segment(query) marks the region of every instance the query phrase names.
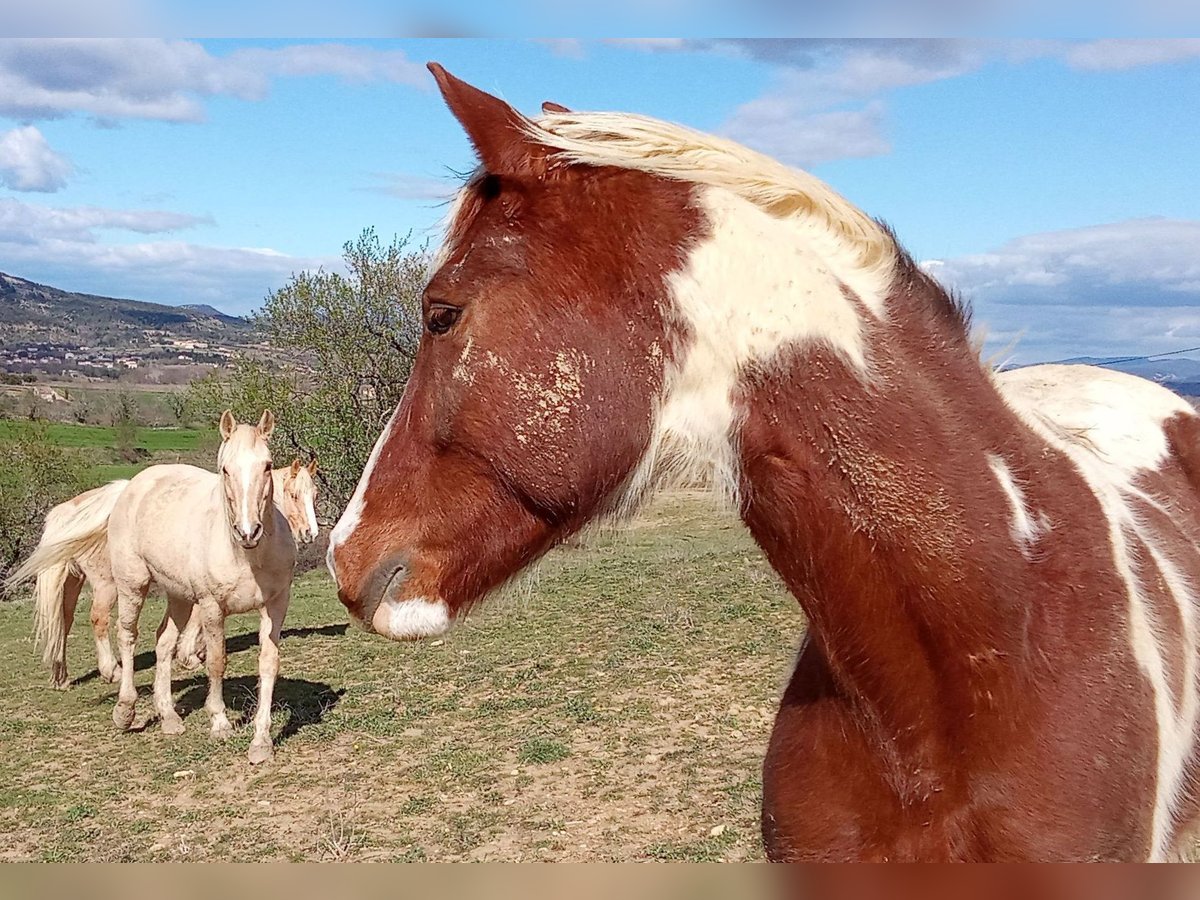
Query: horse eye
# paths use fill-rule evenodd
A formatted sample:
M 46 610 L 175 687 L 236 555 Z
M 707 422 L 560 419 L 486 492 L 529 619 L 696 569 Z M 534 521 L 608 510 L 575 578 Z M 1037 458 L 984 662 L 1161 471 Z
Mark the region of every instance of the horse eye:
M 460 308 L 445 304 L 433 304 L 430 309 L 426 321 L 426 327 L 433 334 L 444 334 L 450 330 L 458 320 L 462 312 Z

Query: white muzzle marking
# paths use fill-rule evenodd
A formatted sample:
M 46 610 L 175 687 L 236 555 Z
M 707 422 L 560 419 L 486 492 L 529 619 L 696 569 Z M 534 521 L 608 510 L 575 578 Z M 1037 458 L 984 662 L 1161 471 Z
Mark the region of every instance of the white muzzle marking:
M 392 640 L 411 640 L 439 636 L 449 629 L 451 621 L 447 605 L 444 601 L 431 601 L 421 597 L 402 601 L 383 601 L 377 608 L 372 618 L 371 627 L 377 633 Z

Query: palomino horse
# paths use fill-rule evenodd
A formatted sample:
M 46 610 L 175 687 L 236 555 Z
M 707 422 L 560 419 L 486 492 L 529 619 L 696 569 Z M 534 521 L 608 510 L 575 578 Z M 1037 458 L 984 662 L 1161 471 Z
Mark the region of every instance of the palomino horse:
M 431 65 L 446 101 L 483 162 L 457 199 L 438 268 L 424 295 L 425 330 L 408 387 L 331 539 L 330 566 L 352 619 L 392 640 L 435 635 L 497 585 L 598 515 L 628 509 L 669 470 L 702 462 L 725 484 L 750 532 L 804 609 L 810 626 L 780 708 L 764 767 L 763 834 L 771 860 L 1160 860 L 1178 854 L 1198 815 L 1196 589 L 1200 582 L 1200 421 L 1187 404 L 1164 389 L 1134 377 L 1085 367 L 1036 367 L 998 376 L 979 363 L 961 306 L 917 267 L 888 231 L 818 180 L 724 140 L 635 115 L 554 111 L 532 120 Z
M 315 478 L 318 460 L 314 457 L 306 466 L 295 458 L 288 467 L 272 470 L 274 501 L 287 520 L 294 540 L 298 544 L 310 544 L 318 537 L 319 529 L 315 508 L 318 491 Z M 206 656 L 202 639 L 202 618 L 199 607 L 195 607 L 177 645 L 176 656 L 183 668 L 190 670 L 199 668 Z M 167 614 L 165 614 L 159 633 L 166 624 Z
M 101 680 L 116 683 L 121 672 L 109 642 L 109 622 L 117 597 L 107 553 L 107 541 L 103 538 L 78 559 L 50 564 L 42 552 L 34 555 L 7 581 L 10 588 L 35 577 L 35 640 L 42 647 L 44 661 L 51 669 L 52 686 L 63 690 L 69 686 L 66 656 L 66 640 L 74 621 L 75 610 L 84 584 L 90 584 L 92 594 L 90 618 L 97 654 L 97 669 Z M 317 459 L 304 466 L 297 458 L 287 467 L 273 470 L 274 500 L 287 520 L 296 543 L 311 543 L 319 531 L 315 512 Z M 82 505 L 94 502 L 103 505 L 116 501 L 114 496 L 122 492 L 129 481 L 115 481 L 59 504 L 47 514 L 38 550 L 50 549 L 59 541 L 62 528 L 69 527 Z M 201 635 L 201 615 L 196 607 L 180 639 L 176 656 L 185 668 L 199 668 L 204 657 Z M 165 628 L 170 614 L 165 613 L 158 634 Z
M 171 667 L 179 634 L 198 605 L 202 617 L 209 685 L 206 707 L 212 719 L 212 736 L 224 739 L 232 730 L 221 693 L 225 666 L 224 617 L 257 609 L 261 615 L 258 705 L 248 757 L 255 764 L 271 758 L 270 709 L 279 663 L 280 632 L 289 601 L 296 551 L 286 518 L 273 501 L 271 458 L 266 441 L 275 423 L 269 410 L 256 426 L 238 423 L 227 410 L 220 422 L 221 443 L 216 474 L 188 465 L 157 465 L 142 471 L 120 489 L 84 506 L 85 512 L 41 555 L 45 564 L 68 563 L 106 542 L 111 575 L 118 597 L 118 648 L 120 656 L 120 688 L 112 720 L 124 730 L 133 724 L 137 694 L 133 681 L 133 653 L 140 613 L 150 586 L 155 585 L 168 596 L 168 618 L 157 639 L 154 702 L 164 733 L 177 734 L 185 730 L 171 697 Z

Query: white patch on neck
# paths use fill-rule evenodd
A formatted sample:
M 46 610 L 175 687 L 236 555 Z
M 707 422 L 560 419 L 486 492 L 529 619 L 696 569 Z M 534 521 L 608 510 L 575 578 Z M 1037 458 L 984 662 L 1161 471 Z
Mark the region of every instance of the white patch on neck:
M 363 472 L 348 505 L 331 532 L 326 558 L 327 568 L 337 586 L 337 576 L 334 563 L 334 551 L 351 536 L 360 521 L 364 505 L 364 497 L 383 446 L 390 439 L 400 407 L 403 403 L 403 398 L 374 444 Z
M 987 454 L 988 463 L 1009 502 L 1011 511 L 1010 536 L 1024 557 L 1031 558 L 1034 546 L 1043 535 L 1050 530 L 1050 522 L 1044 512 L 1032 513 L 1027 505 L 1023 490 L 1017 482 L 1010 468 L 1002 457 L 996 454 Z
M 668 284 L 676 314 L 683 320 L 692 340 L 668 375 L 650 447 L 626 491 L 631 506 L 649 485 L 675 475 L 693 476 L 709 470 L 730 500 L 737 496 L 738 469 L 734 436 L 737 424 L 732 394 L 741 375 L 749 364 L 768 364 L 780 350 L 806 344 L 820 344 L 834 351 L 865 380 L 869 377 L 869 361 L 863 337 L 862 313 L 882 319 L 891 273 L 861 267 L 856 250 L 836 239 L 824 224 L 814 220 L 778 218 L 728 190 L 697 187 L 697 203 L 706 216 L 710 236 L 693 249 L 686 268 L 669 276 Z M 856 306 L 844 293 L 845 286 L 860 298 L 862 307 Z
M 1128 638 L 1132 655 L 1152 689 L 1157 730 L 1157 773 L 1149 861 L 1166 861 L 1177 836 L 1176 809 L 1186 777 L 1200 719 L 1200 694 L 1197 689 L 1197 589 L 1157 543 L 1158 537 L 1137 513 L 1132 501 L 1154 505 L 1170 516 L 1157 499 L 1140 490 L 1135 481 L 1141 473 L 1157 470 L 1168 457 L 1169 448 L 1163 424 L 1174 415 L 1195 415 L 1186 401 L 1164 388 L 1139 377 L 1089 366 L 1042 365 L 1000 373 L 995 382 L 1011 408 L 1036 434 L 1071 460 L 1096 497 L 1107 522 L 1113 562 L 1127 594 Z M 1137 570 L 1136 558 L 1143 553 L 1153 561 L 1178 612 L 1182 634 L 1172 637 L 1161 625 Z M 1179 640 L 1178 653 L 1183 662 L 1182 695 L 1175 698 L 1168 676 L 1169 640 Z
M 1037 365 L 1005 372 L 996 376 L 996 384 L 1015 411 L 1028 423 L 1044 430 L 1048 425 L 1059 432 L 1060 439 L 1090 450 L 1097 461 L 1116 470 L 1109 477 L 1129 481 L 1140 472 L 1157 470 L 1167 456 L 1169 447 L 1162 426 L 1169 417 L 1180 413 L 1191 415 L 1195 411 L 1182 398 L 1148 380 L 1116 371 L 1081 365 Z

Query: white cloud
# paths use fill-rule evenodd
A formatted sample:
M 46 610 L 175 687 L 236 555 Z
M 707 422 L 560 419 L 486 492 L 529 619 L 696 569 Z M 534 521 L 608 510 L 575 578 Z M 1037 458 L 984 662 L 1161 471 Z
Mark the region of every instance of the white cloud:
M 146 0 L 38 0 L 34 3 L 9 0 L 3 4 L 3 15 L 0 19 L 0 37 L 33 36 L 49 36 L 66 33 L 102 36 L 158 31 Z
M 94 207 L 73 207 L 63 208 L 38 206 L 11 199 L 0 199 L 0 245 L 37 245 L 50 240 L 65 241 L 73 243 L 96 243 L 98 230 L 115 230 L 146 234 L 168 233 L 211 223 L 211 218 L 160 210 L 125 210 Z
M 573 38 L 541 38 L 536 40 L 547 47 L 557 56 L 575 59 L 583 59 L 587 55 L 583 39 Z
M 923 264 L 939 281 L 960 291 L 974 303 L 976 321 L 987 329 L 990 345 L 998 348 L 1019 338 L 1020 361 L 1086 355 L 1130 355 L 1177 350 L 1200 342 L 1200 221 L 1147 218 L 1019 237 L 990 252 Z
M 869 157 L 888 153 L 892 149 L 884 131 L 886 108 L 878 96 L 899 88 L 928 83 L 963 74 L 980 65 L 984 55 L 980 43 L 957 40 L 898 41 L 894 40 L 847 41 L 835 40 L 787 41 L 727 40 L 711 43 L 724 51 L 766 62 L 783 64 L 767 93 L 739 107 L 720 129 L 729 136 L 791 164 L 809 166 L 836 159 Z
M 751 60 L 776 67 L 770 88 L 762 95 L 740 106 L 719 129 L 722 133 L 791 164 L 809 166 L 838 159 L 868 157 L 889 153 L 891 147 L 884 130 L 887 111 L 881 96 L 893 90 L 959 76 L 979 67 L 987 59 L 986 44 L 978 41 L 951 39 L 816 39 L 658 39 L 620 40 L 615 43 L 651 52 L 709 52 Z
M 1146 66 L 1166 64 L 1200 58 L 1200 39 L 1105 39 L 1080 44 L 1068 45 L 1063 49 L 1063 55 L 1068 64 L 1075 68 L 1093 70 L 1121 70 Z
M 201 121 L 204 116 L 202 99 L 219 95 L 254 101 L 266 97 L 273 77 L 332 76 L 348 81 L 385 81 L 420 86 L 429 84 L 424 69 L 407 58 L 402 52 L 339 44 L 300 44 L 275 48 L 244 48 L 223 56 L 214 56 L 194 41 L 147 39 L 81 40 L 76 39 L 0 41 L 0 114 L 27 120 L 54 118 L 80 112 L 104 120 L 135 118 L 180 122 Z
M 320 267 L 341 271 L 343 267 L 339 257 L 294 257 L 269 248 L 217 247 L 176 240 L 146 240 L 112 244 L 101 239 L 102 232 L 114 230 L 146 235 L 166 235 L 210 222 L 204 217 L 160 210 L 125 210 L 90 207 L 56 208 L 38 206 L 11 199 L 0 199 L 0 268 L 9 273 L 58 287 L 90 293 L 170 303 L 209 303 L 228 312 L 244 313 L 260 306 L 267 293 L 283 285 L 293 273 Z
M 765 93 L 738 108 L 720 130 L 734 138 L 792 163 L 809 165 L 835 159 L 878 155 L 891 150 L 884 128 L 887 112 L 882 100 L 889 92 L 967 75 L 996 60 L 1018 65 L 1031 59 L 1051 57 L 1079 69 L 1119 69 L 1168 63 L 1200 56 L 1199 40 L 1003 41 L 960 39 L 669 39 L 621 40 L 616 43 L 650 52 L 686 52 L 717 53 L 773 66 L 773 79 Z
M 811 167 L 831 160 L 877 156 L 890 152 L 891 147 L 883 132 L 884 106 L 879 102 L 873 102 L 860 109 L 807 113 L 802 112 L 786 96 L 766 96 L 741 106 L 720 130 L 728 136 L 786 163 L 802 167 Z
M 431 201 L 449 201 L 461 187 L 461 181 L 404 174 L 378 173 L 374 175 L 375 183 L 368 190 L 401 199 Z
M 73 166 L 69 160 L 52 149 L 40 131 L 35 126 L 25 126 L 0 134 L 0 183 L 15 191 L 40 192 L 55 192 L 64 187 L 68 178 L 73 173 Z
M 1200 307 L 1200 222 L 1154 217 L 1018 237 L 990 253 L 967 256 L 941 263 L 936 269 L 937 277 L 985 299 L 994 297 L 1008 303 L 1094 304 L 1100 302 L 1155 306 L 1169 303 L 1194 302 Z
M 167 303 L 208 303 L 228 312 L 242 314 L 260 306 L 269 291 L 282 286 L 293 273 L 319 267 L 341 269 L 339 258 L 298 258 L 267 249 L 215 247 L 176 241 L 158 241 L 119 245 L 85 244 L 50 239 L 33 246 L 9 246 L 0 241 L 6 268 L 14 269 L 13 274 L 80 291 Z
M 424 65 L 412 61 L 401 51 L 375 49 L 336 43 L 294 45 L 271 49 L 249 48 L 235 52 L 226 59 L 226 65 L 233 67 L 248 67 L 276 76 L 297 77 L 327 75 L 335 76 L 347 82 L 364 82 L 382 81 L 420 87 L 427 87 L 429 77 Z
M 341 260 L 335 257 L 323 258 L 294 257 L 267 249 L 214 247 L 175 241 L 157 241 L 121 245 L 81 244 L 69 241 L 50 240 L 34 245 L 9 245 L 0 240 L 5 269 L 16 275 L 71 290 L 173 304 L 207 303 L 234 314 L 244 314 L 260 306 L 268 293 L 284 285 L 294 272 L 319 268 L 342 270 Z

